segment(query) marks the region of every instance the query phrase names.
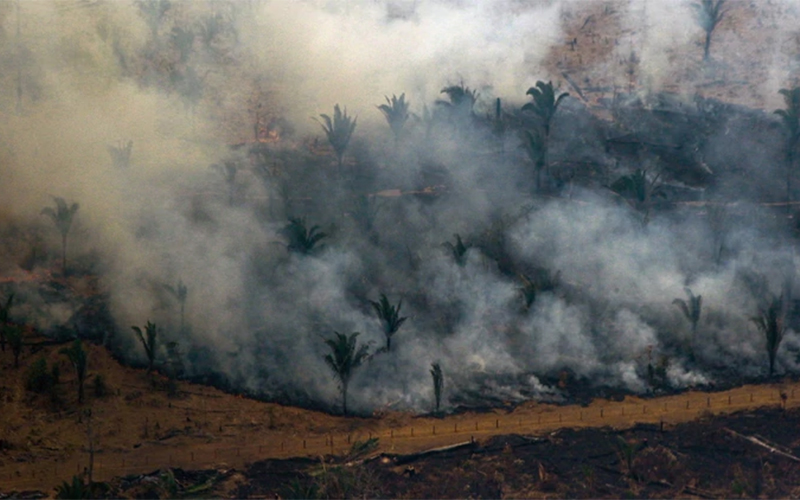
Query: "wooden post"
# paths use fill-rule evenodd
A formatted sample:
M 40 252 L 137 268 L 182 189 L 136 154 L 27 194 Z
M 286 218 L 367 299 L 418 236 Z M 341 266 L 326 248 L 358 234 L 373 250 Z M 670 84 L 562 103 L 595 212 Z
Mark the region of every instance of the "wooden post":
M 603 418 L 604 416 L 604 410 L 602 407 L 600 410 L 600 417 Z

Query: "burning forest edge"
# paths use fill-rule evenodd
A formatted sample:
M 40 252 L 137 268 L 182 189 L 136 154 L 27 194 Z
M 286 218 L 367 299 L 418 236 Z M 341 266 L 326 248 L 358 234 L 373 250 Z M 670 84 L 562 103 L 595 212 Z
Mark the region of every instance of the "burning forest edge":
M 289 13 L 285 2 L 179 2 L 143 0 L 121 4 L 1 4 L 0 13 L 8 60 L 17 65 L 14 96 L 0 96 L 2 149 L 0 159 L 9 179 L 3 223 L 1 345 L 13 352 L 16 366 L 33 331 L 54 339 L 91 341 L 106 346 L 120 358 L 176 379 L 210 382 L 234 392 L 334 412 L 366 415 L 391 409 L 438 413 L 483 405 L 511 405 L 525 401 L 584 402 L 594 395 L 665 394 L 690 388 L 726 387 L 800 373 L 800 302 L 797 298 L 798 190 L 795 181 L 800 133 L 800 86 L 791 65 L 772 89 L 757 88 L 768 108 L 727 101 L 715 89 L 759 79 L 761 68 L 730 59 L 739 42 L 731 32 L 756 36 L 765 21 L 788 34 L 779 17 L 799 15 L 789 3 L 758 9 L 741 1 L 705 1 L 670 7 L 632 2 L 549 2 L 525 7 L 499 0 L 494 9 L 446 2 L 376 2 L 359 13 L 308 0 Z M 391 45 L 412 32 L 426 40 L 442 13 L 467 22 L 473 15 L 488 21 L 490 50 L 522 48 L 526 63 L 491 64 L 495 81 L 473 69 L 487 56 L 447 71 L 429 69 L 449 53 L 432 49 L 431 59 L 405 61 L 431 71 L 423 83 L 398 68 L 365 83 L 354 75 L 379 74 L 371 49 L 355 50 L 344 34 L 353 21 L 369 27 L 377 46 Z M 324 53 L 341 66 L 333 71 L 323 57 L 301 65 L 305 41 L 283 52 L 271 50 L 288 36 L 280 27 L 315 23 L 333 30 Z M 664 48 L 659 16 L 688 20 L 705 42 Z M 536 27 L 568 45 L 525 40 L 521 33 Z M 667 79 L 655 47 L 670 51 L 677 82 Z M 626 63 L 625 84 L 592 85 L 618 73 L 611 61 Z M 63 32 L 37 39 L 46 19 L 63 19 Z M 368 72 L 360 73 L 334 55 L 347 47 Z M 82 345 L 73 343 L 64 354 L 80 373 Z M 80 35 L 69 26 L 79 21 L 95 28 Z M 319 88 L 310 75 L 330 78 L 330 88 Z M 646 20 L 633 34 L 620 35 L 640 17 Z M 499 31 L 508 22 L 521 32 Z M 603 55 L 592 63 L 581 54 Z

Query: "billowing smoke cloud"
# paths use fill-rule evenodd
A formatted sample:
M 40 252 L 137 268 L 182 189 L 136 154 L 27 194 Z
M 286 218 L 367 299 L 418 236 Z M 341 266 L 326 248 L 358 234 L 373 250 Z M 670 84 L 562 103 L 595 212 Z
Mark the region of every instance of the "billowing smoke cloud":
M 422 410 L 432 408 L 431 363 L 442 364 L 447 405 L 535 398 L 564 400 L 575 384 L 641 393 L 763 376 L 767 369 L 764 339 L 751 320 L 770 294 L 783 292 L 788 309 L 797 261 L 785 215 L 758 204 L 783 197 L 781 135 L 777 116 L 694 97 L 697 81 L 669 52 L 676 45 L 697 53 L 690 8 L 670 2 L 616 2 L 607 10 L 579 1 L 272 1 L 256 2 L 25 2 L 0 5 L 0 55 L 6 66 L 0 98 L 0 158 L 3 173 L 4 273 L 17 277 L 57 267 L 60 238 L 40 212 L 56 195 L 81 204 L 69 243 L 72 282 L 62 301 L 19 283 L 15 317 L 51 332 L 85 328 L 77 285 L 95 273 L 112 318 L 103 339 L 134 362 L 144 357 L 129 327 L 153 320 L 160 328 L 162 367 L 175 341 L 187 376 L 220 375 L 235 388 L 289 401 L 334 407 L 338 384 L 323 359 L 333 332 L 358 332 L 372 354 L 351 380 L 351 407 L 363 413 L 386 407 Z M 564 27 L 581 23 L 584 8 L 639 30 L 586 74 L 621 71 L 615 62 L 636 46 L 642 85 L 652 92 L 678 89 L 687 94 L 658 104 L 629 95 L 617 101 L 615 122 L 602 121 L 575 94 L 564 101 L 554 121 L 544 196 L 532 196 L 534 174 L 516 133 L 529 122 L 505 103 L 504 123 L 490 123 L 495 96 L 517 109 L 536 80 L 562 80 L 555 64 L 568 48 Z M 606 187 L 638 167 L 661 172 L 662 192 L 646 216 Z M 314 117 L 331 112 L 336 102 L 359 119 L 340 172 Z M 415 114 L 396 147 L 376 106 L 386 96 L 405 92 Z M 327 234 L 322 249 L 310 256 L 287 251 L 283 228 L 292 216 Z M 385 352 L 386 339 L 370 303 L 383 294 L 408 317 Z M 463 85 L 479 93 L 473 114 L 440 103 L 442 87 Z M 778 371 L 796 370 L 800 339 L 790 328 L 778 353 Z M 688 300 L 687 289 L 704 300 L 696 335 L 674 299 Z M 730 201 L 721 218 L 704 208 L 673 201 Z M 632 154 L 616 150 L 630 136 L 654 149 Z M 736 43 L 722 25 L 717 50 L 726 55 Z M 456 259 L 443 242 L 454 244 L 457 233 L 470 248 Z M 187 286 L 184 316 L 175 289 Z M 667 84 L 675 67 L 682 67 L 681 81 Z

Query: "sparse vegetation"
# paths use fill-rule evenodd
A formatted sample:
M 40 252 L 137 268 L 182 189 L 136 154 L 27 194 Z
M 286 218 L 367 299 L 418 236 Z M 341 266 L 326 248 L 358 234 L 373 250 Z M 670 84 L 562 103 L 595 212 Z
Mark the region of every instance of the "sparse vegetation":
M 345 334 L 334 332 L 334 338 L 325 340 L 326 345 L 330 348 L 330 353 L 324 356 L 324 360 L 334 373 L 339 382 L 339 389 L 342 396 L 342 407 L 344 416 L 348 414 L 347 404 L 348 386 L 354 371 L 364 362 L 367 357 L 369 346 L 365 344 L 358 346 L 358 340 L 359 332 L 354 332 L 349 336 Z
M 391 339 L 396 334 L 399 329 L 408 318 L 406 317 L 400 317 L 400 310 L 402 306 L 402 300 L 395 306 L 391 304 L 385 294 L 381 294 L 379 301 L 369 301 L 375 311 L 383 327 L 383 331 L 386 338 L 386 346 L 385 348 L 387 352 L 391 350 Z
M 63 198 L 58 197 L 54 197 L 55 205 L 55 209 L 52 207 L 45 207 L 40 213 L 49 217 L 55 225 L 61 236 L 62 248 L 62 272 L 67 273 L 67 238 L 75 215 L 79 208 L 78 202 L 69 206 Z

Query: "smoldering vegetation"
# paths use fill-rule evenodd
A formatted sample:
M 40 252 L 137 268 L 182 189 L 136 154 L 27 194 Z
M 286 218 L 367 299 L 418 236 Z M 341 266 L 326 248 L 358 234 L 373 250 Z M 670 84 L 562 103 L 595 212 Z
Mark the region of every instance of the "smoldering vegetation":
M 350 9 L 319 2 L 152 2 L 58 2 L 27 5 L 3 4 L 3 55 L 20 69 L 2 76 L 14 91 L 2 95 L 3 211 L 4 292 L 16 294 L 10 318 L 58 337 L 77 335 L 103 342 L 128 361 L 144 366 L 147 359 L 130 326 L 158 325 L 156 368 L 172 375 L 221 383 L 232 389 L 292 403 L 337 409 L 341 384 L 325 361 L 334 333 L 356 333 L 369 354 L 349 376 L 348 406 L 361 414 L 386 408 L 434 410 L 433 364 L 440 366 L 442 408 L 538 398 L 559 401 L 581 394 L 646 393 L 735 383 L 798 371 L 796 232 L 793 136 L 785 118 L 772 112 L 687 93 L 622 87 L 597 99 L 587 99 L 576 84 L 544 70 L 544 60 L 562 35 L 560 25 L 574 2 L 364 2 Z M 54 205 L 51 195 L 80 203 L 66 243 L 41 208 Z M 416 36 L 418 50 L 399 51 L 394 66 L 379 51 Z M 467 38 L 487 41 L 487 50 L 455 51 Z M 693 23 L 688 5 L 669 13 L 685 23 Z M 286 29 L 311 26 L 319 30 L 292 39 Z M 348 28 L 362 23 L 364 40 L 347 39 Z M 382 295 L 398 326 L 379 314 Z M 778 96 L 792 81 L 763 91 Z M 43 21 L 62 20 L 51 32 Z M 536 41 L 522 35 L 538 28 Z M 783 109 L 792 111 L 791 91 Z

